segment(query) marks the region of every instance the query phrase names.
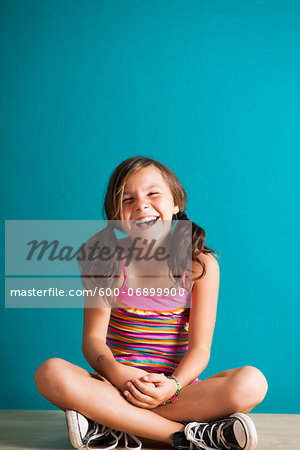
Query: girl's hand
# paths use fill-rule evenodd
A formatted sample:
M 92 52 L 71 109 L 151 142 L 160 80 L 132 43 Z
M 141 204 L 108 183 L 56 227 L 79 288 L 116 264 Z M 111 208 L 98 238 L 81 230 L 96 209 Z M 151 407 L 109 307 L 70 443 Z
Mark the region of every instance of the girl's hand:
M 168 378 L 163 374 L 151 373 L 140 378 L 134 378 L 127 384 L 127 388 L 124 392 L 126 399 L 131 403 L 145 409 L 152 409 L 156 407 L 173 396 L 176 391 L 176 386 L 173 380 Z
M 119 390 L 123 393 L 124 393 L 124 391 L 128 389 L 127 384 L 127 383 L 133 379 L 141 378 L 146 375 L 150 373 L 146 371 L 132 366 L 128 366 L 124 364 L 118 363 L 118 365 L 116 368 L 115 372 L 117 375 L 117 381 L 114 383 Z

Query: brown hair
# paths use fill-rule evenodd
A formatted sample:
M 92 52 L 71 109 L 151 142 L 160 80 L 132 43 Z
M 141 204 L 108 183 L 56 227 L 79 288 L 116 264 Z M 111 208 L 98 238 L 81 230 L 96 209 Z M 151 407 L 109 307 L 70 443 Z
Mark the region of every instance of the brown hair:
M 136 156 L 125 160 L 117 166 L 109 180 L 104 201 L 104 215 L 109 220 L 106 229 L 93 236 L 84 246 L 92 246 L 96 239 L 116 246 L 118 242 L 114 232 L 109 225 L 109 221 L 117 220 L 121 220 L 122 214 L 122 203 L 124 187 L 129 177 L 134 173 L 149 166 L 153 166 L 158 169 L 169 187 L 173 197 L 174 205 L 179 206 L 179 212 L 172 217 L 172 220 L 185 221 L 190 221 L 192 224 L 192 241 L 191 245 L 192 261 L 197 262 L 202 266 L 203 270 L 200 276 L 192 280 L 194 281 L 202 278 L 206 274 L 205 263 L 197 257 L 202 253 L 206 254 L 211 253 L 217 256 L 215 252 L 206 246 L 205 241 L 206 235 L 204 229 L 188 219 L 185 210 L 187 196 L 185 191 L 175 174 L 166 166 L 160 162 L 153 159 L 141 156 Z M 121 274 L 122 267 L 120 261 L 112 260 L 105 262 L 106 266 L 100 268 L 101 263 L 97 262 L 84 263 L 78 259 L 79 264 L 82 266 L 82 282 L 87 289 L 98 285 L 97 276 L 91 274 L 101 273 L 106 275 L 100 277 L 111 279 L 117 277 L 110 274 L 117 273 Z M 186 242 L 190 240 L 190 236 L 184 236 L 185 230 L 181 227 L 176 225 L 172 238 L 177 248 L 180 244 L 186 253 Z M 175 273 L 178 263 L 170 261 L 169 266 L 172 273 Z M 107 284 L 112 288 L 114 283 Z

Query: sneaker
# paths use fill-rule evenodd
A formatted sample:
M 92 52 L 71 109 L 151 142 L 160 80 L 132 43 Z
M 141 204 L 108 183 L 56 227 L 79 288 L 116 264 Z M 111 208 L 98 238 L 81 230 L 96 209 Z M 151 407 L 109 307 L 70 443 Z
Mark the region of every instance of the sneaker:
M 184 449 L 193 449 L 212 450 L 221 449 L 252 450 L 256 448 L 258 440 L 257 434 L 254 423 L 247 414 L 239 413 L 235 413 L 223 419 L 207 423 L 192 422 L 186 425 L 184 432 L 177 432 L 172 435 L 172 445 L 177 448 Z
M 125 443 L 125 448 L 128 450 L 141 450 L 142 446 L 141 441 L 136 436 L 108 428 L 103 425 L 98 424 L 74 410 L 66 410 L 65 413 L 66 420 L 69 436 L 71 443 L 74 448 L 81 448 L 86 447 L 91 450 L 96 450 L 96 447 L 90 448 L 89 444 L 96 445 L 99 450 L 110 450 L 116 448 L 123 436 Z M 128 436 L 138 445 L 130 446 L 128 445 Z
M 112 441 L 108 443 L 110 448 L 114 448 L 117 446 L 118 442 L 117 436 L 115 434 L 112 430 L 106 427 L 96 423 L 90 419 L 84 416 L 78 412 L 73 410 L 66 410 L 65 413 L 66 420 L 69 436 L 71 443 L 74 448 L 81 448 L 87 446 L 96 436 L 100 438 L 101 437 L 105 440 L 109 439 L 110 435 L 112 435 L 112 439 L 109 440 Z
M 92 450 L 108 450 L 116 448 L 118 445 L 118 448 L 124 448 L 127 450 L 141 450 L 142 444 L 140 440 L 135 436 L 131 434 L 110 429 L 106 428 L 106 432 L 103 433 L 101 432 L 92 436 L 86 445 L 87 449 Z M 134 442 L 133 446 L 129 444 L 129 439 L 132 439 Z M 88 443 L 93 445 L 93 447 L 89 447 Z

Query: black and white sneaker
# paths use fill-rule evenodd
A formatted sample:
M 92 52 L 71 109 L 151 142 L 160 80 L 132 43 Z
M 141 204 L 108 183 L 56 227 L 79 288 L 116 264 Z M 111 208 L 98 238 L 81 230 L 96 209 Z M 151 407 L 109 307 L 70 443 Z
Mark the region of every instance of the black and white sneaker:
M 102 438 L 103 442 L 105 441 L 108 447 L 112 449 L 116 447 L 118 443 L 118 439 L 115 433 L 110 429 L 106 427 L 96 423 L 90 419 L 84 416 L 78 412 L 73 410 L 66 410 L 65 413 L 66 420 L 69 436 L 71 443 L 74 448 L 82 448 L 86 446 L 90 443 L 96 438 Z
M 74 448 L 81 448 L 85 447 L 91 450 L 96 450 L 96 446 L 91 449 L 88 444 L 96 445 L 98 450 L 110 450 L 117 447 L 122 437 L 125 442 L 125 448 L 128 450 L 141 450 L 142 446 L 141 441 L 136 436 L 108 428 L 95 422 L 76 411 L 72 410 L 66 410 L 65 413 L 66 420 L 69 436 L 71 443 Z M 135 442 L 134 446 L 129 446 L 129 437 Z
M 258 438 L 254 423 L 247 414 L 239 413 L 235 413 L 223 419 L 207 423 L 190 422 L 186 425 L 184 432 L 177 432 L 172 435 L 172 445 L 177 448 L 182 449 L 223 450 L 227 449 L 242 450 L 254 450 L 257 446 Z

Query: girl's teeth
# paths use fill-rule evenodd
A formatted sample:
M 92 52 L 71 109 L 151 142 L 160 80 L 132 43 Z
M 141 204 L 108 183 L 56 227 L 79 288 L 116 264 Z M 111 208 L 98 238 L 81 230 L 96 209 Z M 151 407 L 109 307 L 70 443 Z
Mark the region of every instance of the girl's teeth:
M 143 219 L 142 219 L 138 221 L 136 221 L 136 223 L 137 225 L 150 222 L 154 221 L 158 218 L 156 217 L 151 217 Z
M 146 218 L 135 222 L 136 226 L 138 226 L 140 228 L 148 228 L 154 225 L 158 219 L 158 217 L 153 216 L 151 217 Z

